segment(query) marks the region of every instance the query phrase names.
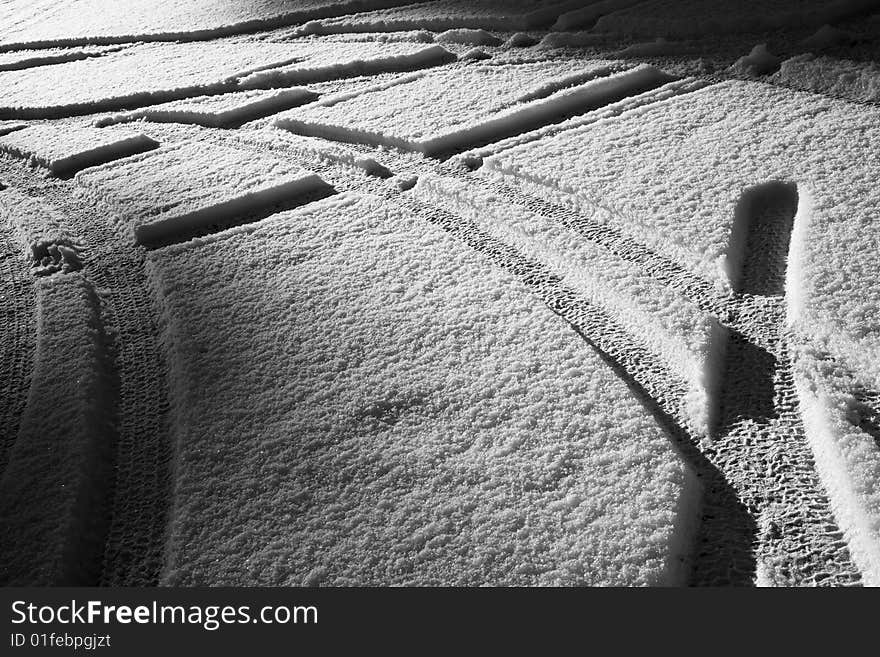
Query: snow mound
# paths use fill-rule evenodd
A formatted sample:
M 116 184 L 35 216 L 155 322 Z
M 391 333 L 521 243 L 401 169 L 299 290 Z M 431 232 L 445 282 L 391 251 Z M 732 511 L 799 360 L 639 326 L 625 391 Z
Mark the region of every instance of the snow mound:
M 459 28 L 445 31 L 437 35 L 435 40 L 439 43 L 463 44 L 477 46 L 501 46 L 504 41 L 482 29 Z
M 788 59 L 782 63 L 778 72 L 771 78 L 773 82 L 800 89 L 833 95 L 857 102 L 880 102 L 880 66 L 872 62 L 861 62 L 839 59 L 827 56 L 817 57 L 811 54 L 806 54 Z
M 520 48 L 529 47 L 537 44 L 538 40 L 529 34 L 524 32 L 517 32 L 509 37 L 503 44 L 505 48 Z
M 483 0 L 476 2 L 469 0 L 436 0 L 430 3 L 411 3 L 401 7 L 354 14 L 337 18 L 309 22 L 297 30 L 300 35 L 329 34 L 340 34 L 358 32 L 394 32 L 425 29 L 437 32 L 459 29 L 518 31 L 548 27 L 563 12 L 576 3 L 560 0 L 545 2 L 538 0 Z
M 2 136 L 17 130 L 27 127 L 27 124 L 17 122 L 0 120 L 0 136 Z
M 541 48 L 551 49 L 556 48 L 579 48 L 600 45 L 607 43 L 609 38 L 606 35 L 589 32 L 551 32 L 543 37 L 537 46 Z
M 590 26 L 603 15 L 624 9 L 643 2 L 643 0 L 596 0 L 586 3 L 587 6 L 571 10 L 560 15 L 551 28 L 556 31 L 567 31 Z
M 28 11 L 5 16 L 2 44 L 8 47 L 20 44 L 35 44 L 39 46 L 88 43 L 115 43 L 156 40 L 169 41 L 213 38 L 298 24 L 309 20 L 403 4 L 409 0 L 250 0 L 246 2 L 218 2 L 214 0 L 188 0 L 184 2 L 169 2 L 161 0 L 139 0 L 135 2 L 116 2 L 105 0 L 52 0 L 52 2 L 29 3 Z M 0 7 L 0 19 L 4 18 Z
M 841 29 L 825 24 L 813 34 L 801 41 L 801 44 L 808 48 L 815 49 L 825 49 L 839 45 L 853 42 L 857 39 L 856 35 Z
M 402 584 L 638 585 L 680 581 L 701 488 L 655 421 L 608 366 L 566 324 L 518 283 L 445 233 L 374 197 L 340 196 L 203 239 L 149 252 L 148 271 L 162 315 L 169 375 L 175 482 L 163 583 L 179 585 L 256 583 L 281 585 Z
M 780 65 L 781 59 L 768 51 L 766 44 L 761 43 L 754 46 L 748 55 L 741 57 L 732 65 L 732 69 L 739 72 L 754 75 L 763 75 L 774 72 Z
M 631 8 L 605 14 L 597 20 L 595 27 L 596 31 L 653 36 L 692 37 L 703 37 L 709 34 L 726 34 L 738 32 L 761 32 L 789 28 L 802 28 L 830 23 L 859 13 L 875 5 L 875 0 L 833 0 L 817 3 L 806 3 L 801 0 L 779 0 L 770 6 L 765 0 L 744 0 L 734 3 L 723 0 L 703 0 L 699 2 L 682 2 L 678 0 L 650 0 L 646 2 L 630 2 Z
M 330 107 L 315 105 L 278 117 L 276 125 L 296 133 L 345 141 L 382 145 L 438 156 L 564 120 L 566 115 L 582 113 L 668 81 L 668 76 L 651 67 L 641 67 L 615 74 L 608 62 L 574 61 L 564 62 L 538 62 L 515 65 L 488 65 L 432 71 L 379 91 L 364 94 Z
M 94 193 L 113 208 L 124 223 L 133 229 L 135 239 L 142 244 L 168 239 L 207 226 L 233 220 L 238 216 L 280 203 L 326 187 L 317 175 L 269 155 L 254 156 L 251 152 L 224 146 L 186 142 L 179 145 L 162 148 L 144 155 L 80 172 L 75 178 L 78 184 Z
M 515 248 L 528 258 L 544 264 L 563 279 L 561 284 L 578 292 L 603 310 L 665 362 L 670 370 L 687 382 L 688 392 L 683 411 L 696 431 L 708 436 L 714 424 L 717 411 L 718 380 L 722 367 L 727 334 L 717 320 L 672 289 L 661 284 L 638 266 L 591 242 L 575 229 L 506 201 L 475 183 L 423 174 L 413 192 L 422 200 L 445 208 L 471 220 L 492 236 Z
M 59 271 L 65 273 L 81 269 L 81 246 L 78 239 L 72 236 L 66 218 L 42 199 L 32 197 L 12 188 L 0 191 L 0 219 L 14 227 L 23 246 L 27 250 L 36 275 L 48 275 Z
M 880 283 L 875 257 L 880 248 L 880 231 L 872 220 L 880 201 L 880 192 L 874 183 L 880 173 L 880 109 L 752 82 L 730 81 L 634 109 L 623 114 L 510 149 L 484 160 L 484 168 L 509 176 L 540 197 L 549 197 L 597 221 L 606 222 L 633 239 L 675 260 L 723 290 L 738 289 L 750 217 L 749 191 L 774 181 L 796 185 L 799 199 L 787 268 L 786 291 L 790 322 L 813 342 L 826 344 L 827 350 L 862 375 L 876 389 L 880 389 Z
M 61 127 L 46 124 L 31 126 L 0 137 L 0 151 L 22 158 L 27 158 L 32 165 L 44 167 L 56 175 L 70 175 L 82 169 L 156 148 L 159 143 L 141 133 L 103 131 L 95 128 Z
M 0 549 L 0 580 L 5 585 L 34 586 L 61 585 L 83 585 L 93 581 L 99 572 L 106 518 L 105 495 L 107 484 L 112 478 L 109 465 L 112 447 L 113 392 L 106 369 L 98 301 L 91 287 L 77 272 L 40 279 L 37 286 L 37 331 L 35 360 L 28 400 L 8 465 L 0 481 L 0 522 L 5 536 Z
M 318 51 L 324 57 L 315 57 L 288 66 L 256 72 L 241 79 L 238 86 L 245 89 L 282 87 L 343 77 L 351 77 L 432 67 L 455 60 L 456 56 L 439 45 L 428 46 L 406 43 L 384 44 L 366 42 L 329 44 Z M 335 58 L 326 55 L 339 53 Z
M 830 499 L 837 520 L 846 537 L 853 559 L 861 570 L 864 584 L 868 586 L 880 586 L 880 455 L 879 396 L 875 396 L 870 405 L 859 400 L 854 392 L 859 387 L 852 378 L 811 349 L 802 347 L 795 359 L 795 382 L 807 436 L 813 450 L 817 468 Z
M 484 60 L 491 59 L 492 55 L 479 48 L 472 48 L 460 56 L 460 60 Z
M 252 90 L 241 92 L 234 92 L 217 96 L 201 96 L 148 107 L 138 110 L 104 117 L 96 121 L 95 125 L 99 127 L 144 119 L 153 122 L 166 122 L 187 123 L 217 128 L 235 127 L 249 121 L 268 116 L 312 101 L 318 98 L 318 94 L 300 86 L 277 90 Z

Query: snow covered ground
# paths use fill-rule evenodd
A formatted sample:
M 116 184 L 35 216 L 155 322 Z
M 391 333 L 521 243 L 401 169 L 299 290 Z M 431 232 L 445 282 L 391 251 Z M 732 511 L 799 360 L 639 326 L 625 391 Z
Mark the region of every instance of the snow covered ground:
M 142 2 L 9 0 L 0 2 L 0 499 L 0 584 L 539 585 L 880 585 L 880 107 L 877 3 L 859 0 L 746 2 L 645 0 L 463 1 L 362 0 Z

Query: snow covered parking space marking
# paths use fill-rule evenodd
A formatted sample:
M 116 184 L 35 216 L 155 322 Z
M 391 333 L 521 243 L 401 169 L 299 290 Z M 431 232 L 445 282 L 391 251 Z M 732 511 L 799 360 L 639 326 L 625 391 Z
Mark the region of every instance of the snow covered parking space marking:
M 253 156 L 252 152 L 223 146 L 186 142 L 129 159 L 80 172 L 75 178 L 76 182 L 106 201 L 132 230 L 137 241 L 146 244 L 165 239 L 211 224 L 218 224 L 259 208 L 273 205 L 327 187 L 318 176 L 294 164 L 290 164 L 272 155 Z
M 43 167 L 55 175 L 64 176 L 71 175 L 82 169 L 157 148 L 159 143 L 140 133 L 117 131 L 103 131 L 95 128 L 59 127 L 44 125 L 35 125 L 0 137 L 0 152 L 28 159 L 31 164 Z
M 409 217 L 409 213 L 372 197 L 348 196 L 333 198 L 214 236 L 149 252 L 149 269 L 166 322 L 163 329 L 169 356 L 176 481 L 165 583 L 366 584 L 643 584 L 675 580 L 684 575 L 677 558 L 686 546 L 700 492 L 698 483 L 653 418 L 594 351 L 521 285 L 436 228 Z
M 582 113 L 632 94 L 647 90 L 669 81 L 670 77 L 648 65 L 617 73 L 621 66 L 606 62 L 573 60 L 564 64 L 550 61 L 509 65 L 479 65 L 436 70 L 407 78 L 400 83 L 327 106 L 319 104 L 283 115 L 276 120 L 276 125 L 296 133 L 346 141 L 389 146 L 436 156 L 447 154 L 563 120 L 567 114 Z

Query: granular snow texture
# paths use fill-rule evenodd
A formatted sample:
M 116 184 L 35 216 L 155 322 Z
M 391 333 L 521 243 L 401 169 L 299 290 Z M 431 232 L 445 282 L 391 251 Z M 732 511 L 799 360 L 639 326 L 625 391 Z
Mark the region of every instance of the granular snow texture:
M 99 571 L 105 521 L 104 494 L 112 479 L 107 460 L 112 448 L 113 395 L 109 388 L 97 298 L 89 285 L 77 272 L 40 279 L 37 291 L 37 340 L 34 370 L 27 404 L 7 468 L 0 479 L 0 526 L 4 527 L 0 547 L 0 581 L 5 585 L 75 585 L 92 581 Z
M 514 281 L 446 234 L 375 198 L 347 194 L 211 237 L 150 252 L 149 269 L 162 315 L 169 362 L 176 475 L 165 584 L 653 584 L 678 580 L 700 488 L 660 428 L 624 384 L 570 328 Z
M 81 269 L 80 240 L 73 236 L 67 218 L 43 200 L 32 197 L 14 189 L 0 190 L 0 219 L 13 227 L 36 275 L 45 275 L 61 271 L 65 273 Z
M 112 132 L 91 128 L 58 127 L 46 125 L 36 125 L 0 137 L 0 151 L 27 159 L 31 164 L 43 167 L 57 175 L 70 175 L 81 169 L 157 148 L 159 143 L 142 134 L 131 132 Z
M 826 56 L 818 57 L 808 53 L 791 58 L 783 61 L 778 72 L 771 79 L 777 83 L 799 89 L 828 94 L 857 102 L 880 102 L 880 67 L 875 63 L 868 63 L 844 60 Z
M 630 94 L 660 85 L 670 78 L 648 65 L 615 74 L 615 65 L 602 61 L 573 61 L 565 62 L 541 62 L 512 65 L 483 65 L 435 70 L 407 78 L 396 84 L 328 106 L 321 103 L 283 115 L 276 120 L 276 125 L 301 134 L 372 144 L 386 145 L 431 155 L 441 155 L 563 120 L 569 114 L 582 113 Z
M 124 161 L 90 169 L 77 174 L 76 181 L 114 208 L 123 224 L 130 226 L 138 243 L 149 243 L 183 234 L 203 226 L 222 222 L 262 207 L 269 207 L 326 186 L 317 175 L 270 155 L 255 158 L 246 150 L 189 142 L 164 148 Z

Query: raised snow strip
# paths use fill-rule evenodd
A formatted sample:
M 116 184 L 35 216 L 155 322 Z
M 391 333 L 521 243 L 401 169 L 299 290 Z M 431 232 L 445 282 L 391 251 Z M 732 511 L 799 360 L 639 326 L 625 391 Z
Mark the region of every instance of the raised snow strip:
M 81 169 L 157 148 L 159 143 L 142 134 L 100 130 L 93 128 L 58 127 L 47 125 L 36 125 L 0 137 L 0 151 L 29 160 L 31 164 L 40 166 L 59 176 L 71 175 Z
M 27 124 L 10 121 L 4 121 L 0 120 L 0 136 L 5 135 L 17 130 L 20 130 L 27 127 Z
M 80 172 L 75 178 L 78 184 L 91 190 L 113 207 L 123 222 L 132 228 L 136 242 L 150 244 L 186 236 L 193 231 L 233 221 L 240 217 L 313 193 L 325 191 L 328 186 L 314 173 L 270 155 L 257 155 L 250 151 L 224 146 L 188 142 L 161 149 L 122 162 L 110 164 Z
M 717 417 L 719 378 L 723 366 L 727 332 L 717 319 L 674 290 L 660 283 L 637 264 L 626 261 L 563 224 L 505 200 L 475 184 L 461 180 L 426 175 L 420 177 L 412 193 L 421 200 L 447 209 L 474 222 L 489 234 L 521 252 L 526 258 L 542 263 L 563 279 L 561 284 L 574 290 L 599 307 L 656 355 L 676 374 L 686 382 L 688 391 L 683 412 L 696 432 L 708 435 L 714 428 Z
M 115 384 L 108 358 L 106 338 L 100 317 L 99 302 L 89 283 L 77 273 L 40 279 L 37 289 L 37 340 L 34 370 L 27 404 L 7 468 L 0 480 L 0 521 L 4 533 L 0 555 L 0 580 L 5 585 L 45 586 L 50 585 L 94 585 L 98 579 L 107 520 L 106 492 L 112 485 L 112 457 L 114 445 Z
M 429 73 L 407 84 L 394 86 L 383 91 L 360 95 L 348 101 L 328 107 L 314 106 L 276 120 L 276 125 L 296 133 L 344 141 L 388 146 L 439 157 L 563 120 L 572 114 L 583 113 L 619 99 L 660 85 L 671 80 L 669 76 L 650 66 L 641 66 L 628 71 L 602 77 L 531 100 L 512 98 L 495 106 L 481 107 L 478 97 L 467 99 L 458 94 L 443 98 L 448 90 L 443 84 L 449 73 Z M 475 68 L 454 72 L 464 82 L 469 76 L 478 81 L 481 75 L 492 71 L 493 67 Z M 466 119 L 452 109 L 463 103 L 469 108 L 462 110 Z M 432 94 L 437 102 L 425 103 L 426 94 Z
M 701 488 L 654 418 L 596 352 L 524 286 L 443 231 L 392 204 L 367 196 L 342 195 L 205 238 L 148 252 L 147 269 L 161 315 L 169 378 L 175 479 L 164 584 L 255 583 L 280 584 L 649 584 L 682 582 Z
M 98 127 L 139 120 L 193 124 L 216 128 L 227 128 L 236 127 L 246 122 L 271 115 L 312 101 L 318 98 L 318 94 L 301 87 L 265 91 L 261 90 L 233 93 L 216 96 L 204 96 L 172 102 L 105 117 L 95 122 Z
M 67 219 L 42 199 L 29 196 L 15 189 L 0 190 L 0 219 L 4 219 L 9 225 L 13 226 L 24 249 L 28 253 L 34 273 L 38 275 L 75 271 L 82 268 L 80 245 L 72 236 L 67 225 Z
M 800 408 L 807 436 L 812 448 L 818 472 L 827 491 L 837 520 L 846 537 L 852 557 L 861 571 L 864 584 L 868 586 L 880 586 L 880 443 L 875 436 L 857 426 L 864 409 L 847 385 L 846 377 L 840 378 L 826 359 L 819 359 L 808 349 L 804 349 L 796 356 L 794 372 Z
M 393 44 L 400 52 L 394 53 L 390 45 L 385 48 L 394 54 L 357 58 L 343 59 L 327 64 L 309 60 L 287 66 L 257 71 L 240 79 L 236 87 L 242 89 L 267 89 L 344 78 L 395 72 L 402 72 L 441 65 L 455 60 L 457 56 L 439 45 L 415 47 L 411 44 Z M 336 44 L 340 47 L 347 45 L 351 47 L 358 44 Z
M 645 0 L 596 0 L 587 3 L 587 7 L 580 7 L 567 12 L 560 15 L 551 28 L 553 30 L 568 31 L 580 28 L 590 27 L 600 18 L 604 15 L 642 3 Z
M 60 49 L 17 51 L 6 53 L 0 52 L 0 71 L 10 71 L 49 65 L 103 56 L 107 53 L 116 51 L 125 46 L 101 47 L 89 49 Z

